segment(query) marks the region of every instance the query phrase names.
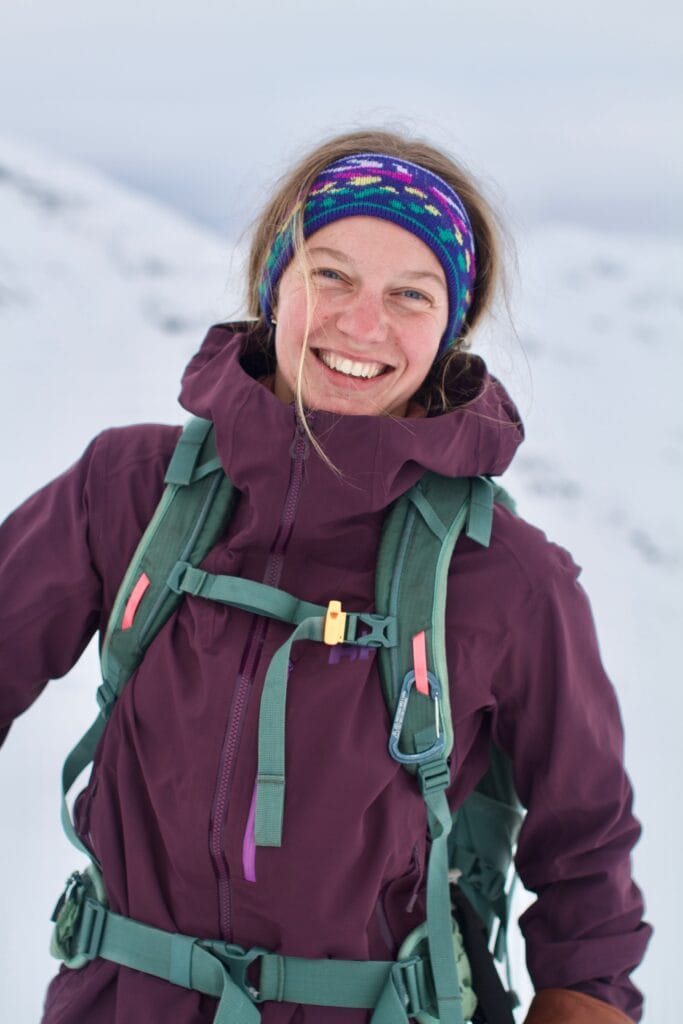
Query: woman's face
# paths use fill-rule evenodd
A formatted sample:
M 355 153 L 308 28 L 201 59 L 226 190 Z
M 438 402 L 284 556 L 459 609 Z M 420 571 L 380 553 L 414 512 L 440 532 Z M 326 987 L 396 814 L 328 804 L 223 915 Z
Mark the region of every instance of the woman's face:
M 305 407 L 352 415 L 404 415 L 410 400 L 422 384 L 436 356 L 448 317 L 448 295 L 444 271 L 432 250 L 412 233 L 390 222 L 372 217 L 350 217 L 334 222 L 311 235 L 306 243 L 313 309 L 303 365 L 302 397 Z M 275 395 L 285 402 L 293 400 L 307 319 L 306 266 L 296 257 L 285 270 L 279 285 L 277 308 Z

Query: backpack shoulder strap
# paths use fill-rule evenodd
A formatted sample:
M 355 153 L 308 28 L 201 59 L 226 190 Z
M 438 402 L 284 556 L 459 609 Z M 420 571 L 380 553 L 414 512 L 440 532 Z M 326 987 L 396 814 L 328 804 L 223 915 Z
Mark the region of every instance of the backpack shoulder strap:
M 172 584 L 171 571 L 180 561 L 196 566 L 205 556 L 224 530 L 234 507 L 236 490 L 224 472 L 216 451 L 212 424 L 207 419 L 193 418 L 186 424 L 176 446 L 165 476 L 166 486 L 156 510 L 140 541 L 126 572 L 114 602 L 101 651 L 103 686 L 98 696 L 101 706 L 113 704 L 125 683 L 141 661 L 149 645 L 184 597 Z
M 67 794 L 76 779 L 92 759 L 114 705 L 127 681 L 141 661 L 149 645 L 182 600 L 183 593 L 173 586 L 172 570 L 179 561 L 195 566 L 202 560 L 223 532 L 234 507 L 237 491 L 224 472 L 216 451 L 211 421 L 193 417 L 185 426 L 176 446 L 165 477 L 166 486 L 156 510 L 137 547 L 116 596 L 101 649 L 102 683 L 97 693 L 100 715 L 67 757 L 62 772 L 62 824 L 71 843 L 90 857 L 90 852 L 82 845 L 73 828 L 66 801 Z
M 450 781 L 448 758 L 454 744 L 445 646 L 445 611 L 447 578 L 456 541 L 463 531 L 480 544 L 489 545 L 492 521 L 493 485 L 485 478 L 448 479 L 428 472 L 390 511 L 383 530 L 376 574 L 376 608 L 379 613 L 395 616 L 398 622 L 398 646 L 379 652 L 381 680 L 386 704 L 393 719 L 388 749 L 394 758 L 415 774 L 425 802 L 431 843 L 426 879 L 426 932 L 439 1021 L 461 1024 L 463 1020 L 457 964 L 453 954 L 452 923 L 448 883 L 448 837 L 453 823 L 445 792 Z
M 413 773 L 430 740 L 436 743 L 435 731 L 441 730 L 440 747 L 445 758 L 452 751 L 453 735 L 445 641 L 445 609 L 448 574 L 455 543 L 462 532 L 483 546 L 488 546 L 491 534 L 494 490 L 492 483 L 485 477 L 451 479 L 429 472 L 390 509 L 383 529 L 376 573 L 376 609 L 381 614 L 395 616 L 399 624 L 398 646 L 379 650 L 381 680 L 386 703 L 392 718 L 398 717 L 392 735 L 392 754 Z M 420 674 L 426 671 L 429 693 L 420 683 Z M 440 709 L 440 724 L 435 713 L 435 703 Z
M 446 960 L 450 939 L 447 872 L 457 868 L 460 886 L 482 918 L 488 936 L 497 917 L 500 923 L 495 952 L 503 960 L 510 899 L 504 888 L 522 815 L 513 787 L 510 761 L 492 747 L 490 769 L 452 821 L 444 793 L 451 779 L 445 763 L 453 747 L 453 729 L 446 652 L 446 600 L 448 575 L 457 538 L 463 533 L 484 547 L 490 544 L 494 500 L 514 513 L 514 503 L 503 489 L 485 477 L 451 479 L 428 473 L 393 506 L 386 520 L 380 546 L 376 578 L 376 606 L 379 613 L 395 615 L 398 623 L 398 646 L 378 651 L 384 698 L 393 721 L 389 752 L 411 772 L 416 773 L 427 807 L 432 843 L 427 875 L 427 934 L 432 963 Z M 498 1019 L 511 1020 L 509 1006 L 506 1013 Z M 444 975 L 443 988 L 450 983 Z

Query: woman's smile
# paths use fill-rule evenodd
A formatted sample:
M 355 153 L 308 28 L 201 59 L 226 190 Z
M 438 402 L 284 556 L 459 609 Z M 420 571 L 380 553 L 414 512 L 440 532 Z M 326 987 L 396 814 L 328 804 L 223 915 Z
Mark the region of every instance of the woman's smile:
M 375 362 L 361 361 L 354 358 L 345 356 L 336 352 L 329 350 L 315 349 L 315 354 L 328 368 L 343 376 L 359 379 L 373 379 L 385 372 L 389 368 L 384 364 Z

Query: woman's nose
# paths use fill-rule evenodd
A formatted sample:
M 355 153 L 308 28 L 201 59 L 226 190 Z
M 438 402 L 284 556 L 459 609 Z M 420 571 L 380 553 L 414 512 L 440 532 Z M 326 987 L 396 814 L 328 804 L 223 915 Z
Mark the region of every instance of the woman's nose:
M 388 322 L 382 296 L 366 291 L 349 297 L 343 308 L 337 316 L 337 328 L 351 338 L 366 342 L 377 342 L 385 340 L 387 334 Z

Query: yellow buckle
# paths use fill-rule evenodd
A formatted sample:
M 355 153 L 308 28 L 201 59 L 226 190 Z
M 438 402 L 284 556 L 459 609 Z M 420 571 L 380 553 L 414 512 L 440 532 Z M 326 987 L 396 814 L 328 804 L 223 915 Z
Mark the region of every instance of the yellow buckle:
M 329 645 L 335 645 L 344 642 L 347 615 L 342 609 L 341 602 L 337 600 L 331 600 L 328 605 L 326 616 L 324 621 L 323 642 Z

